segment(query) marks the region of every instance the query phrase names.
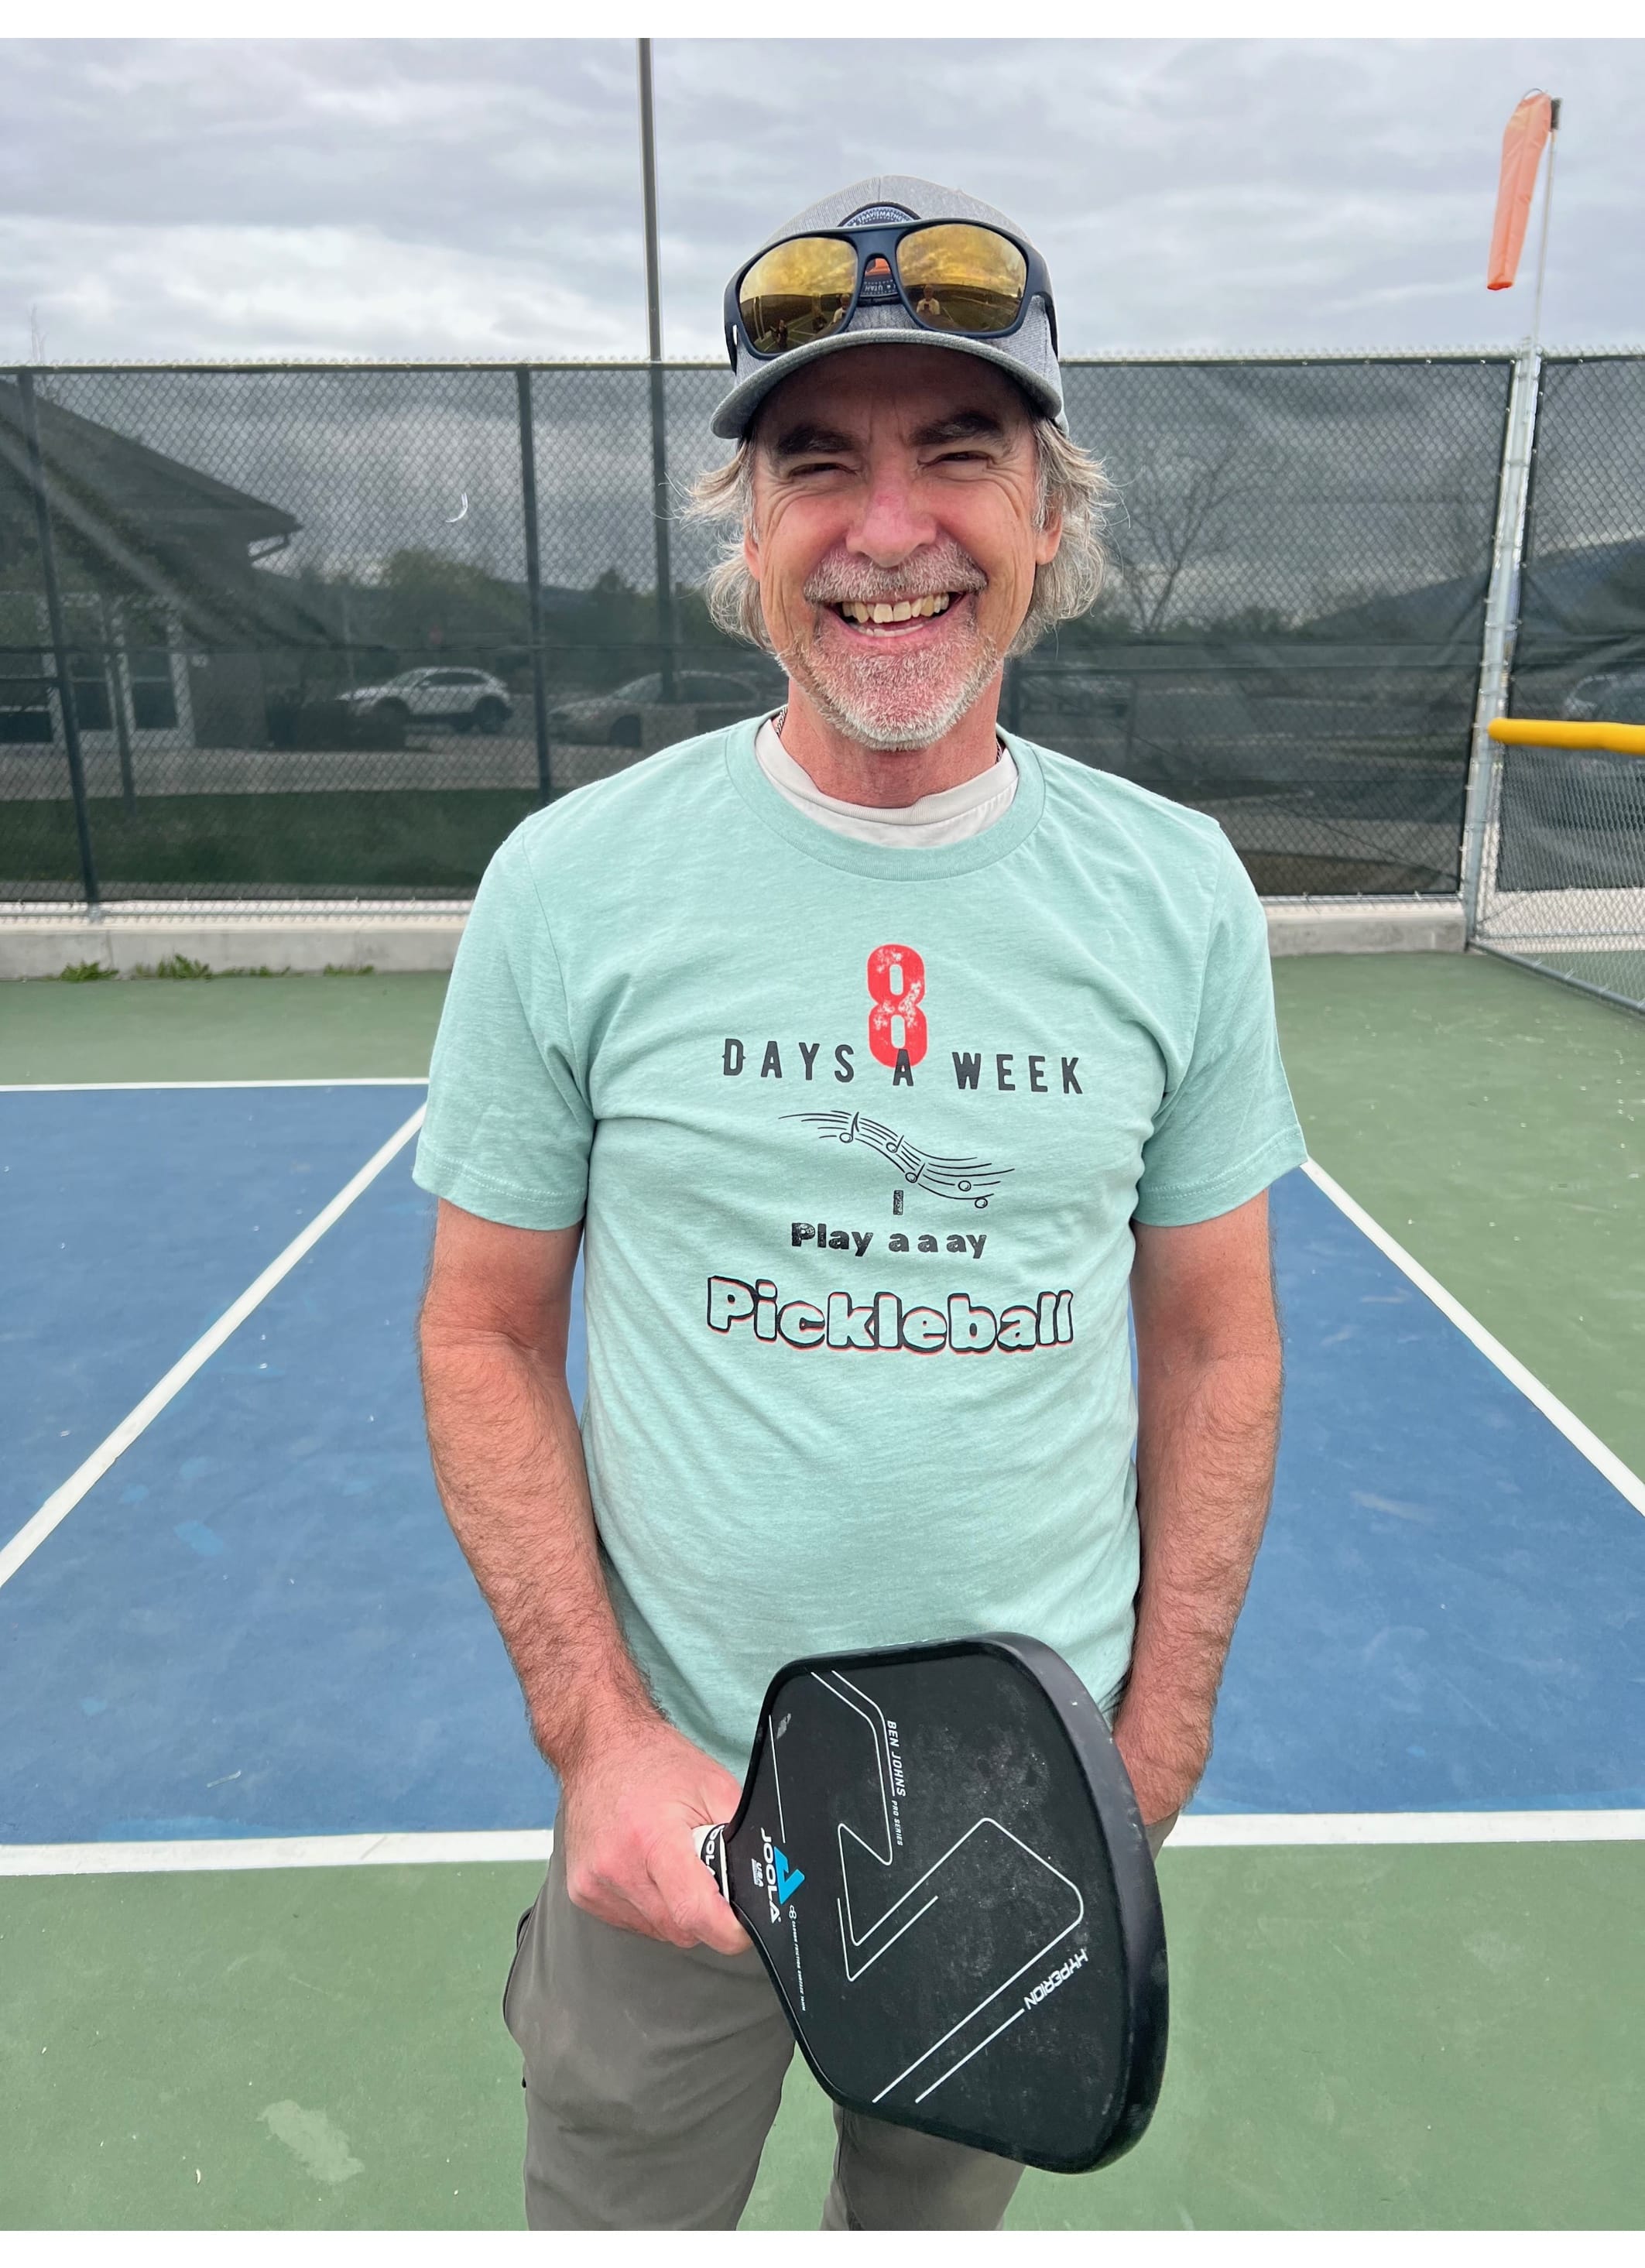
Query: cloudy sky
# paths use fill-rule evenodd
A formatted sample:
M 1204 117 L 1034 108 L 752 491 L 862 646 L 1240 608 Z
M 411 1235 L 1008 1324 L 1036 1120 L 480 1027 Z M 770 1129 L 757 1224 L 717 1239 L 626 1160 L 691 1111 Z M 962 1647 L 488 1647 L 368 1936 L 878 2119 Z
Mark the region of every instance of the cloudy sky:
M 1376 348 L 1509 342 L 1529 327 L 1529 271 L 1513 293 L 1486 294 L 1482 284 L 1502 125 L 1520 94 L 1538 83 L 1565 99 L 1544 335 L 1559 344 L 1640 343 L 1645 335 L 1644 45 L 1626 40 L 662 40 L 655 48 L 667 352 L 717 356 L 719 298 L 729 268 L 780 219 L 823 191 L 875 171 L 910 171 L 962 183 L 1013 214 L 1048 255 L 1067 351 Z M 0 78 L 0 362 L 28 357 L 37 335 L 48 358 L 638 355 L 645 348 L 634 58 L 631 41 L 11 41 Z

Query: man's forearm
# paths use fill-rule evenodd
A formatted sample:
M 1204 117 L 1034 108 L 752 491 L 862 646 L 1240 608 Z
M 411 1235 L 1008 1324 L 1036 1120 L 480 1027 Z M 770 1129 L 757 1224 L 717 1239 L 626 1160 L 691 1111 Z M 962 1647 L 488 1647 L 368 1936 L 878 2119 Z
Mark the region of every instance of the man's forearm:
M 1266 1517 L 1272 1489 L 1280 1404 L 1281 1363 L 1277 1335 L 1272 1345 L 1197 1358 L 1154 1349 L 1140 1366 L 1138 1487 L 1141 1569 L 1132 1671 L 1119 1720 L 1121 1744 L 1144 1800 L 1170 1809 L 1185 1798 L 1205 1767 L 1218 1686 Z
M 448 1329 L 426 1318 L 422 1336 L 422 1370 L 430 1444 L 437 1482 L 454 1532 L 495 1617 L 520 1678 L 538 1746 L 559 1771 L 626 1719 L 654 1719 L 654 1707 L 618 1628 L 601 1571 L 578 1421 L 560 1366 L 495 1332 Z
M 441 1201 L 419 1335 L 432 1460 L 449 1520 L 498 1624 L 519 1675 L 535 1737 L 561 1782 L 555 1828 L 572 1902 L 604 1922 L 678 1946 L 706 1945 L 728 1955 L 747 1949 L 748 1939 L 693 1849 L 694 1830 L 732 1816 L 741 1792 L 730 1773 L 668 1723 L 653 1700 L 621 1633 L 605 1583 L 579 1427 L 564 1373 L 580 1226 L 535 1231 L 494 1222 Z

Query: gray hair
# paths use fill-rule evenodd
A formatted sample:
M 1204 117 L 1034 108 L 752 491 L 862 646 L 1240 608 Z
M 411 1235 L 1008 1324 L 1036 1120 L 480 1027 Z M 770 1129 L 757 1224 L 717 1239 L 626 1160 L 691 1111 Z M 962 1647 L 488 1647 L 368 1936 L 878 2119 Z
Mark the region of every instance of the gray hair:
M 1034 425 L 1038 474 L 1037 526 L 1060 513 L 1061 533 L 1058 551 L 1051 562 L 1036 569 L 1030 605 L 1009 650 L 1014 654 L 1026 652 L 1050 626 L 1083 615 L 1095 602 L 1103 584 L 1107 561 L 1101 534 L 1113 490 L 1100 462 L 1048 418 L 1036 416 Z M 753 442 L 744 436 L 727 462 L 699 476 L 690 491 L 689 517 L 722 527 L 727 540 L 704 585 L 709 613 L 718 629 L 771 652 L 757 585 L 742 554 L 743 535 L 753 519 Z

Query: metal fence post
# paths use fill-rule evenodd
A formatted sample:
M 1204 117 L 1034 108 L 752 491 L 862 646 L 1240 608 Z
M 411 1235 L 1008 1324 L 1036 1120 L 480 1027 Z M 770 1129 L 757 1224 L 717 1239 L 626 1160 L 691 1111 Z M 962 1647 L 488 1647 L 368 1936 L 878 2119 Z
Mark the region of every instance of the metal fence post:
M 102 662 L 117 745 L 123 807 L 127 816 L 136 818 L 137 811 L 132 745 L 126 702 L 126 688 L 121 652 L 111 625 L 110 610 L 100 593 L 97 600 Z
M 528 594 L 535 741 L 539 797 L 544 804 L 550 799 L 551 779 L 540 563 L 540 547 L 533 404 L 533 379 L 530 367 L 522 365 L 516 372 L 527 579 Z
M 663 365 L 659 359 L 650 364 L 653 487 L 658 625 L 660 644 L 661 700 L 673 701 L 676 636 L 672 576 Z
M 53 532 L 39 431 L 33 372 L 26 368 L 17 373 L 55 675 L 75 814 L 84 894 L 88 910 L 96 917 L 100 908 L 100 895 L 93 855 L 81 746 L 57 573 Z
M 1526 343 L 1516 358 L 1505 427 L 1482 652 L 1464 812 L 1461 885 L 1465 941 L 1472 942 L 1477 932 L 1486 876 L 1486 843 L 1497 764 L 1497 745 L 1489 739 L 1489 724 L 1506 711 L 1520 615 L 1521 577 L 1531 474 L 1543 358 L 1535 343 Z
M 654 131 L 650 40 L 638 40 L 646 291 L 656 597 L 660 652 L 661 698 L 666 703 L 674 699 L 675 629 L 671 556 L 667 446 L 665 373 L 662 361 Z

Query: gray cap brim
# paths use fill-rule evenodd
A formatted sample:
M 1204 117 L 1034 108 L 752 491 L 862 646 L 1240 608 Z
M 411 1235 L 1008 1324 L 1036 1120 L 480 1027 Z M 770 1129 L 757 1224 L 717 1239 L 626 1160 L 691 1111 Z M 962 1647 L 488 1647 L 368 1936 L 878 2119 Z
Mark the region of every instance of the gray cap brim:
M 724 439 L 741 439 L 769 395 L 806 364 L 854 349 L 896 344 L 963 353 L 989 363 L 1015 382 L 1039 414 L 1064 424 L 1061 387 L 1025 364 L 1022 355 L 983 340 L 941 334 L 900 322 L 882 328 L 859 328 L 791 350 L 768 363 L 757 364 L 717 406 L 712 423 L 712 432 Z M 1029 320 L 1011 338 L 1014 347 L 1036 320 L 1050 339 L 1044 317 L 1036 302 Z
M 989 363 L 1017 384 L 1035 410 L 1066 428 L 1059 370 L 1049 317 L 1044 303 L 1036 297 L 1016 331 L 993 341 L 933 331 L 911 323 L 901 304 L 859 306 L 847 330 L 763 361 L 751 354 L 740 338 L 733 387 L 716 407 L 711 429 L 720 439 L 741 439 L 769 394 L 803 367 L 822 357 L 869 345 L 905 345 L 963 353 Z M 897 210 L 917 220 L 970 220 L 997 226 L 1017 237 L 1022 233 L 1006 216 L 970 195 L 915 177 L 874 176 L 831 195 L 784 225 L 760 250 L 810 229 L 837 229 L 857 217 Z

